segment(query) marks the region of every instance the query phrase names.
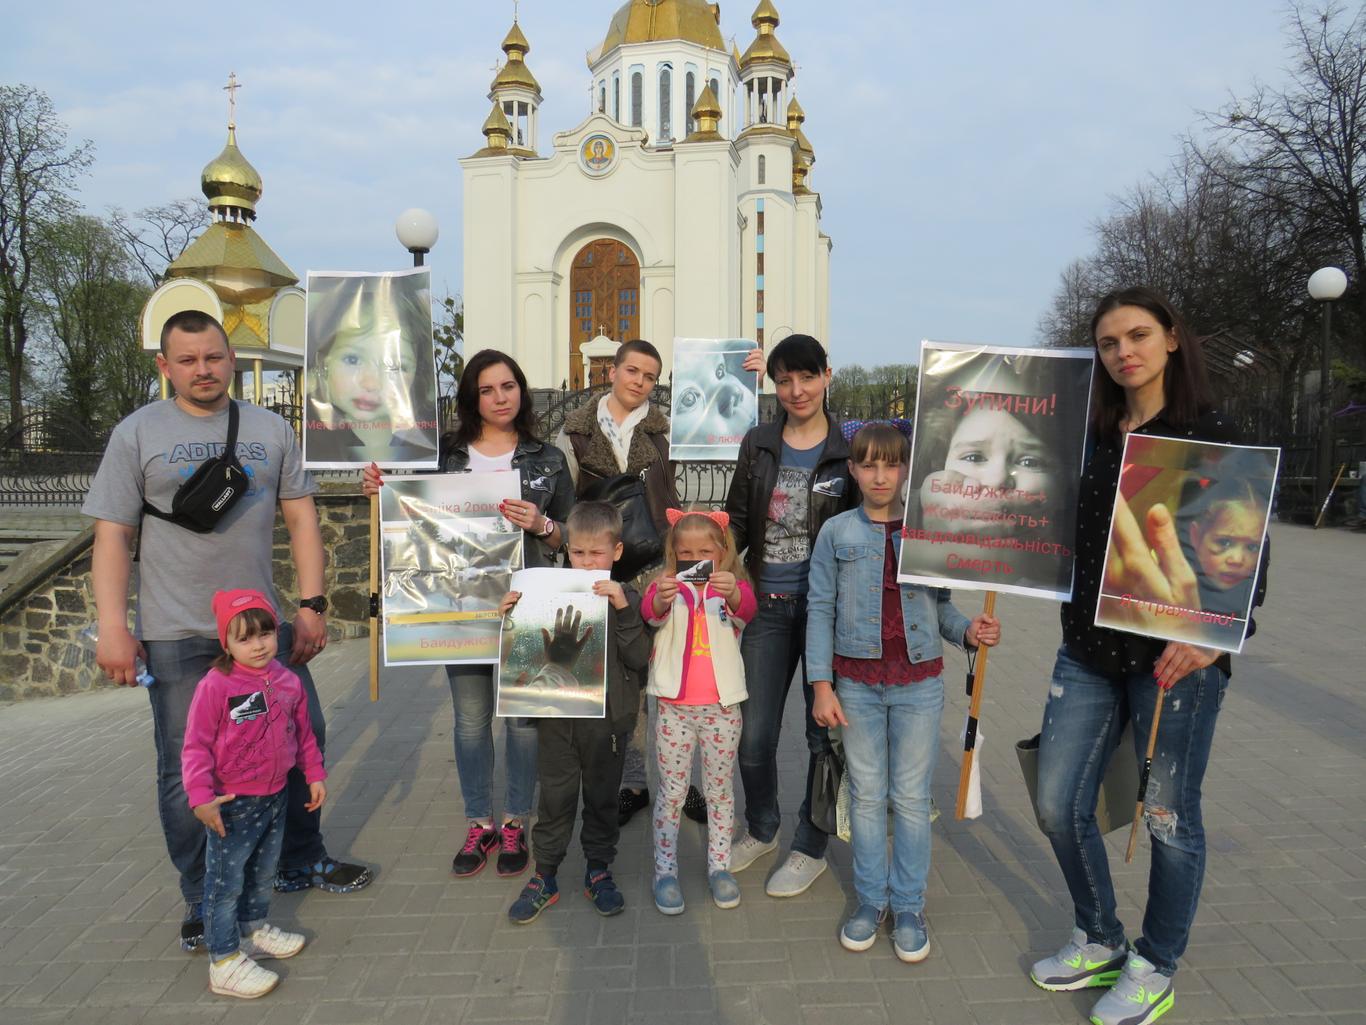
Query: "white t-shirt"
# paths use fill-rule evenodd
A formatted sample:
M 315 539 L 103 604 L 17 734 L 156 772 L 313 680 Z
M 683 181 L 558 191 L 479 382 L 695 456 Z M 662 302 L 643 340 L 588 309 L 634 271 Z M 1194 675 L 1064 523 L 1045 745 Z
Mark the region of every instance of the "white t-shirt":
M 468 445 L 469 458 L 468 467 L 470 471 L 479 472 L 505 471 L 512 469 L 512 460 L 515 453 L 515 448 L 500 456 L 487 456 L 477 450 L 473 445 Z

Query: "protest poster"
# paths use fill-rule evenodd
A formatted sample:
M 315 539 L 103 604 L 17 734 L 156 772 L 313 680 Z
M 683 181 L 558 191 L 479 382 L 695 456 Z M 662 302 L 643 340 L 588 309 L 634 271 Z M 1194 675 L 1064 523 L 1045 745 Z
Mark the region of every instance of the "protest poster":
M 739 339 L 718 340 L 677 338 L 674 343 L 670 421 L 670 457 L 679 461 L 734 461 L 737 457 L 740 444 L 746 432 L 758 423 L 758 374 L 743 370 L 744 359 L 756 348 L 755 342 Z
M 498 512 L 503 500 L 521 497 L 520 478 L 516 471 L 387 478 L 380 494 L 382 578 L 385 665 L 498 662 L 501 600 L 509 589 L 510 576 L 522 565 L 524 534 Z
M 1279 465 L 1279 449 L 1131 434 L 1127 435 L 1110 528 L 1102 586 L 1095 617 L 1097 625 L 1164 640 L 1176 640 L 1234 653 L 1242 651 L 1257 585 Z
M 501 656 L 497 678 L 496 714 L 501 717 L 602 718 L 606 715 L 606 658 L 608 599 L 591 592 L 595 581 L 611 579 L 608 571 L 536 568 L 514 573 L 509 590 L 521 593 L 517 604 L 502 623 Z
M 899 582 L 989 590 L 1064 600 L 1071 599 L 1076 498 L 1082 468 L 1094 357 L 1090 349 L 1037 350 L 924 341 L 922 349 L 903 542 L 898 573 Z
M 359 468 L 374 462 L 384 467 L 436 469 L 438 445 L 437 390 L 430 297 L 430 271 L 425 267 L 390 273 L 309 272 L 307 282 L 304 387 L 306 398 L 303 438 L 304 463 L 307 468 Z

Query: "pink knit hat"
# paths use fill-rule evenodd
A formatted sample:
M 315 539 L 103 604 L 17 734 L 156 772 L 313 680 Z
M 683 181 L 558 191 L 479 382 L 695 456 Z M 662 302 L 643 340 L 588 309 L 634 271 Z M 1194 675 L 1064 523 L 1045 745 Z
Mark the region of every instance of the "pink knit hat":
M 220 643 L 225 651 L 228 625 L 235 616 L 249 609 L 258 608 L 266 611 L 278 622 L 278 615 L 269 601 L 261 592 L 250 589 L 218 590 L 212 598 L 212 606 L 216 621 Z

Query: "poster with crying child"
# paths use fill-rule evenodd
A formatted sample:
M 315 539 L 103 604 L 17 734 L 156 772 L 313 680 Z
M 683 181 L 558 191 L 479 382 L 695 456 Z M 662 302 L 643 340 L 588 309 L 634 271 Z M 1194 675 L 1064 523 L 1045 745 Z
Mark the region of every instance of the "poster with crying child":
M 1071 599 L 1076 498 L 1085 454 L 1085 440 L 1094 359 L 1090 349 L 1037 350 L 924 341 L 922 349 L 903 542 L 898 576 L 899 582 L 1030 595 L 1055 600 Z
M 1165 640 L 1175 640 L 1235 653 L 1242 649 L 1263 566 L 1269 517 L 1279 466 L 1279 449 L 1233 445 L 1130 434 L 1126 441 L 1110 530 L 1102 586 L 1095 619 L 1097 625 Z

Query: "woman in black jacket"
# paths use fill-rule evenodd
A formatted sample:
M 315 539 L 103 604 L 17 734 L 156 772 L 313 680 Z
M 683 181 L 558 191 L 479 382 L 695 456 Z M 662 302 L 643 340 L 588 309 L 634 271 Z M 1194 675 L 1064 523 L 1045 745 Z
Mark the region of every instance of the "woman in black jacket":
M 738 757 L 745 796 L 746 833 L 732 847 L 731 871 L 740 871 L 776 848 L 779 823 L 776 752 L 787 694 L 799 662 L 804 666 L 807 572 L 811 547 L 825 520 L 857 504 L 857 490 L 847 471 L 848 449 L 837 419 L 825 410 L 825 393 L 832 375 L 821 343 L 808 335 L 791 335 L 774 346 L 764 367 L 774 384 L 783 411 L 775 422 L 756 426 L 743 437 L 726 504 L 731 527 L 758 596 L 758 612 L 740 637 L 748 693 Z M 778 898 L 803 893 L 826 868 L 825 851 L 829 836 L 811 822 L 808 794 L 817 756 L 830 748 L 826 730 L 811 719 L 811 690 L 804 686 L 807 743 L 810 752 L 807 792 L 788 859 L 768 881 L 765 892 Z
M 563 523 L 574 503 L 574 490 L 563 452 L 535 437 L 531 396 L 524 373 L 512 358 L 496 350 L 481 350 L 467 362 L 456 391 L 458 427 L 440 438 L 441 472 L 516 470 L 520 475 L 522 500 L 509 500 L 501 511 L 507 520 L 524 531 L 524 565 L 528 568 L 550 566 L 563 541 Z M 489 852 L 498 848 L 497 872 L 512 877 L 524 871 L 528 862 L 527 832 L 535 787 L 537 734 L 534 725 L 526 719 L 506 718 L 506 788 L 501 826 L 496 829 L 492 818 L 494 667 L 490 665 L 451 664 L 446 667 L 455 712 L 454 751 L 468 825 L 466 837 L 451 866 L 455 876 L 472 876 L 484 867 Z M 379 485 L 379 469 L 373 466 L 365 472 L 364 490 L 371 494 Z

